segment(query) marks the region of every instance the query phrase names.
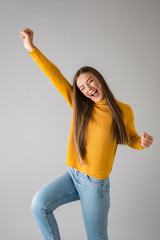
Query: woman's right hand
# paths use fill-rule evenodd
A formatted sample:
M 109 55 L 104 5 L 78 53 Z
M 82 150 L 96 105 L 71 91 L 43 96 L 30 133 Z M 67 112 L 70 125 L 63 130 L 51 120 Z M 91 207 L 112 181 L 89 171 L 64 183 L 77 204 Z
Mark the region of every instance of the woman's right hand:
M 27 28 L 25 28 L 21 33 L 20 31 L 20 36 L 23 40 L 24 47 L 30 52 L 33 51 L 33 50 L 35 46 L 33 44 L 33 37 L 34 33 L 31 29 Z

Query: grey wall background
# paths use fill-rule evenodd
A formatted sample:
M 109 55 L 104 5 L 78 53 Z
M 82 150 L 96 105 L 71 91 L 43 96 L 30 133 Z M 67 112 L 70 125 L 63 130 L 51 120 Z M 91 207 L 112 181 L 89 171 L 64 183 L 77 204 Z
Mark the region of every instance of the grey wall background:
M 104 1 L 92 0 L 26 1 L 1 1 L 0 15 L 1 43 L 0 53 L 1 63 L 0 92 L 0 158 L 1 162 L 0 173 L 1 200 L 0 209 L 0 238 L 4 240 L 12 239 L 16 240 L 41 239 L 41 234 L 33 218 L 30 208 L 31 201 L 35 193 L 42 187 L 65 172 L 69 167 L 65 164 L 71 117 L 71 108 L 47 77 L 37 65 L 24 47 L 19 34 L 26 26 L 34 31 L 34 43 L 61 71 L 71 84 L 73 81 L 73 77 L 78 68 L 84 65 L 89 65 L 95 67 L 102 73 L 116 98 L 123 102 L 130 104 L 134 110 L 136 131 L 141 135 L 145 131 L 154 137 L 154 141 L 151 147 L 142 151 L 132 149 L 128 147 L 119 146 L 116 155 L 112 171 L 110 175 L 111 187 L 111 204 L 108 228 L 110 240 L 122 239 L 127 240 L 158 240 L 160 235 L 159 224 L 160 212 L 159 208 L 160 196 L 159 188 L 160 178 L 159 126 L 160 118 L 159 109 L 160 75 L 159 71 L 160 55 L 160 0 L 122 0 Z M 73 239 L 81 240 L 86 238 L 86 234 L 83 221 L 80 202 L 76 201 L 62 206 L 54 211 L 59 226 L 62 239 L 66 240 Z

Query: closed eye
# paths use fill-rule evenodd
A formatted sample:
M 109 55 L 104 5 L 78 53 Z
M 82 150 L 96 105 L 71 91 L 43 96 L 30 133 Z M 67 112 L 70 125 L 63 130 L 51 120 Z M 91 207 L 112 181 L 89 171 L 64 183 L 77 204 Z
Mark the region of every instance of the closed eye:
M 90 82 L 94 81 L 92 80 L 88 81 Z M 81 90 L 82 91 L 84 88 L 81 89 Z

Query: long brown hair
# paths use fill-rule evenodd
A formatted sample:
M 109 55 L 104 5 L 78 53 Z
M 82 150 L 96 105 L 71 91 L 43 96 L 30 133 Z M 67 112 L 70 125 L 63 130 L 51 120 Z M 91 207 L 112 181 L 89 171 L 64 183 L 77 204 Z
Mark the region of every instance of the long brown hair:
M 85 165 L 84 159 L 86 152 L 85 148 L 86 142 L 86 127 L 89 120 L 91 116 L 94 102 L 90 99 L 85 96 L 80 90 L 77 85 L 77 80 L 81 73 L 90 72 L 95 75 L 95 76 L 99 81 L 102 87 L 103 94 L 112 116 L 112 124 L 110 134 L 110 140 L 113 140 L 116 136 L 116 140 L 117 144 L 125 144 L 123 145 L 130 143 L 130 139 L 127 133 L 125 125 L 123 119 L 123 114 L 119 106 L 118 105 L 114 96 L 100 72 L 94 68 L 89 66 L 82 66 L 76 73 L 73 80 L 73 101 L 72 105 L 73 109 L 73 143 L 76 149 L 77 154 L 81 165 Z

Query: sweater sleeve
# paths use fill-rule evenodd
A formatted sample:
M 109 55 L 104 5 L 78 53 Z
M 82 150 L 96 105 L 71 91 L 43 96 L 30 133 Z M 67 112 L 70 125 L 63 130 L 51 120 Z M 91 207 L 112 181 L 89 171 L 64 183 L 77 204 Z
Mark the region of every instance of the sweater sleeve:
M 46 58 L 42 52 L 35 46 L 33 50 L 30 53 L 28 50 L 28 52 L 41 69 L 48 77 L 57 89 L 62 95 L 66 100 L 71 107 L 72 107 L 72 91 L 73 87 L 72 86 L 62 74 L 61 72 L 56 65 L 53 64 L 50 60 Z
M 130 115 L 129 119 L 130 119 L 126 126 L 127 132 L 130 138 L 131 142 L 130 144 L 126 144 L 130 147 L 134 149 L 141 150 L 145 148 L 140 145 L 141 138 L 138 134 L 136 130 L 134 120 L 134 115 L 133 110 L 130 106 L 129 117 Z

